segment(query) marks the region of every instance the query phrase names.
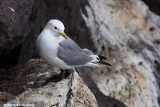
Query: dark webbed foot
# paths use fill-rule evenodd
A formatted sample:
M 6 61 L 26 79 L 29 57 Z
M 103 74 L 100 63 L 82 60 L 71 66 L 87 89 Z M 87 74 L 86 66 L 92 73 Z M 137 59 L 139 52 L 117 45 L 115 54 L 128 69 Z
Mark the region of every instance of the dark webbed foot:
M 67 78 L 70 74 L 74 72 L 74 70 L 72 69 L 67 69 L 63 70 L 65 69 L 59 69 L 61 70 L 61 74 L 60 75 L 61 79 L 63 79 Z

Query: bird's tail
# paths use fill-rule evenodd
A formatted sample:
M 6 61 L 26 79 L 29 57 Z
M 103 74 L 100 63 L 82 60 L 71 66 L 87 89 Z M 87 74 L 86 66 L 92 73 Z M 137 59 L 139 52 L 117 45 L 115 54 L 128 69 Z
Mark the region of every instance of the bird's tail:
M 105 65 L 109 66 L 113 66 L 107 62 L 106 63 L 107 58 L 103 56 L 92 55 L 93 61 L 92 59 L 92 63 L 100 66 L 107 66 Z
M 100 60 L 99 60 L 98 64 L 101 65 L 102 65 L 113 66 L 107 62 L 106 63 L 107 58 L 103 56 L 98 56 Z

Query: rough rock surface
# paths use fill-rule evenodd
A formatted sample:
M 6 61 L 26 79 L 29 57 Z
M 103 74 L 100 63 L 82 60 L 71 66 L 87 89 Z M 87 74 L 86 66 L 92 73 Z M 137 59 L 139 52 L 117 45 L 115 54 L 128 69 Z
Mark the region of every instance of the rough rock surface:
M 101 91 L 106 95 L 108 95 L 120 100 L 128 106 L 135 107 L 143 106 L 147 106 L 151 107 L 154 106 L 159 107 L 158 101 L 159 91 L 157 80 L 155 79 L 159 80 L 160 74 L 159 70 L 160 54 L 160 46 L 159 41 L 160 41 L 159 37 L 160 33 L 160 25 L 159 21 L 160 17 L 151 12 L 148 8 L 142 1 L 138 0 L 126 0 L 128 1 L 120 0 L 103 0 L 99 1 L 93 0 L 88 0 L 90 4 L 86 8 L 86 13 L 82 14 L 86 24 L 90 29 L 94 43 L 99 47 L 98 53 L 102 53 L 103 55 L 110 56 L 109 58 L 114 66 L 111 68 L 99 69 L 98 73 L 96 69 L 95 72 L 91 72 L 92 78 L 96 83 Z
M 20 48 L 22 43 L 28 35 L 30 31 L 30 29 L 28 21 L 32 12 L 32 8 L 33 6 L 34 0 L 27 0 L 29 1 L 24 0 L 18 1 L 20 0 L 3 0 L 1 1 L 0 2 L 0 42 L 0 67 L 3 66 L 9 66 L 10 64 L 5 63 L 4 59 L 12 59 L 13 63 L 17 63 L 18 61 L 18 56 L 20 51 L 18 51 Z M 12 54 L 16 54 L 15 55 L 11 55 L 7 57 L 4 57 L 9 54 L 14 48 L 17 52 Z M 11 61 L 10 63 L 12 63 Z
M 74 107 L 81 106 L 79 107 L 88 106 L 97 107 L 97 103 L 95 98 L 91 91 L 88 88 L 83 82 L 82 80 L 74 70 L 70 72 L 66 79 L 61 79 L 60 74 L 60 70 L 58 69 L 52 68 L 42 60 L 36 59 L 38 60 L 32 60 L 23 65 L 20 65 L 10 69 L 11 70 L 5 71 L 6 70 L 1 70 L 1 76 L 0 95 L 0 103 L 1 105 L 5 104 L 4 107 L 7 107 L 7 104 L 29 104 L 40 107 L 47 107 L 51 106 L 56 107 L 60 107 L 67 106 L 67 107 L 76 106 Z M 9 73 L 9 74 L 6 78 L 7 73 Z
M 26 0 L 20 0 L 22 1 L 17 0 L 11 1 L 13 0 L 2 0 L 0 6 L 0 37 L 1 41 L 0 46 L 0 56 L 1 56 L 7 53 L 5 52 L 10 52 L 13 48 L 17 47 L 25 38 L 28 34 L 27 34 L 29 29 L 27 29 L 29 25 L 28 26 L 28 21 L 30 17 L 32 11 L 32 7 L 34 2 L 34 0 L 24 1 Z M 24 32 L 25 30 L 25 34 Z

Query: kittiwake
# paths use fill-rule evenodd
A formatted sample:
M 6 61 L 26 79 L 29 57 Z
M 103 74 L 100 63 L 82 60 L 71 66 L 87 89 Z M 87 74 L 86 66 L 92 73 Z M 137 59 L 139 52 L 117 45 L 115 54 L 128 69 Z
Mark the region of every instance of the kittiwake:
M 84 48 L 86 49 L 81 49 L 75 42 L 64 33 L 65 28 L 63 23 L 60 21 L 56 19 L 53 19 L 48 22 L 43 30 L 39 35 L 37 38 L 36 42 L 36 46 L 39 56 L 43 59 L 49 64 L 54 67 L 56 67 L 62 69 L 73 69 L 77 67 L 87 66 L 94 67 L 99 67 L 102 65 L 107 65 L 112 66 L 108 63 L 103 61 L 107 59 L 108 58 L 101 56 L 95 55 L 91 50 Z

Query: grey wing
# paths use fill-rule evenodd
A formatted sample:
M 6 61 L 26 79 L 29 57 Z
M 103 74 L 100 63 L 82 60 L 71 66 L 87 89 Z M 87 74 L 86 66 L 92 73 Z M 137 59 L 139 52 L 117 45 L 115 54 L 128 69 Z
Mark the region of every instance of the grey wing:
M 94 53 L 90 50 L 85 48 L 82 50 L 85 54 L 90 55 L 94 55 Z
M 67 64 L 73 66 L 84 65 L 91 61 L 92 59 L 90 56 L 85 53 L 86 51 L 81 49 L 72 39 L 69 38 L 61 42 L 59 47 L 58 48 L 58 58 L 59 58 L 65 62 Z

